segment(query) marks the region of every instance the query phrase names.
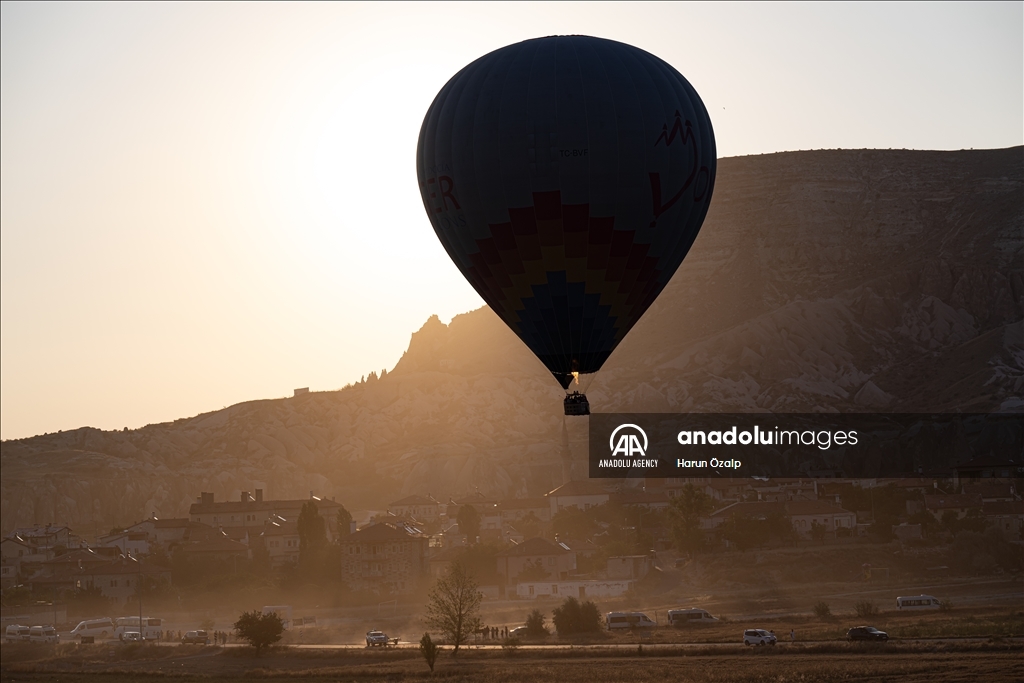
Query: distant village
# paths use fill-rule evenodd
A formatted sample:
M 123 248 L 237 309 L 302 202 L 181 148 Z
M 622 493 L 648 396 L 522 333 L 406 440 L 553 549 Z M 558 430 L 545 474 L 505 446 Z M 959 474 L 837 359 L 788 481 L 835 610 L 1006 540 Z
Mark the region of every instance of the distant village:
M 347 511 L 340 502 L 313 494 L 306 499 L 268 500 L 261 489 L 240 492 L 233 500 L 217 500 L 213 493 L 201 492 L 184 517 L 151 517 L 94 539 L 83 539 L 68 525 L 49 524 L 17 529 L 2 539 L 2 587 L 6 596 L 16 589 L 51 601 L 37 610 L 44 621 L 55 622 L 56 604 L 83 590 L 121 607 L 136 598 L 140 583 L 172 585 L 180 581 L 174 568 L 193 564 L 230 570 L 261 561 L 270 572 L 287 571 L 300 563 L 305 546 L 313 542 L 299 519 L 319 520 L 320 542 L 333 549 L 328 570 L 351 590 L 398 599 L 421 591 L 471 548 L 486 547 L 480 590 L 490 599 L 530 599 L 540 597 L 615 597 L 631 591 L 666 556 L 677 557 L 692 552 L 726 552 L 773 545 L 942 542 L 963 529 L 981 532 L 995 528 L 1009 542 L 1021 545 L 1024 510 L 1019 484 L 999 462 L 977 459 L 962 466 L 949 478 L 839 480 L 827 479 L 695 479 L 637 480 L 633 487 L 596 481 L 570 481 L 541 497 L 496 499 L 476 492 L 442 498 L 417 494 L 391 501 L 383 512 Z

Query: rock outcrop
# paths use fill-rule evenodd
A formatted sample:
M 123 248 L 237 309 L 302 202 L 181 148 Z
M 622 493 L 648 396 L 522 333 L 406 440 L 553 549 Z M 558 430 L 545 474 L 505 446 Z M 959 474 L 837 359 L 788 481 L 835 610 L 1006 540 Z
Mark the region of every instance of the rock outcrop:
M 949 152 L 871 151 L 802 152 L 721 160 L 715 197 L 704 229 L 672 282 L 587 388 L 595 411 L 818 412 L 921 412 L 1019 410 L 1024 392 L 1024 148 Z M 434 316 L 415 334 L 393 371 L 339 391 L 239 404 L 224 410 L 126 432 L 104 432 L 87 428 L 2 443 L 2 530 L 38 522 L 66 522 L 81 530 L 101 530 L 148 515 L 181 516 L 202 489 L 226 498 L 260 487 L 270 496 L 333 495 L 350 507 L 377 507 L 411 492 L 442 496 L 474 489 L 499 495 L 543 494 L 574 469 L 562 458 L 561 390 L 541 365 L 489 309 L 480 309 L 443 324 Z M 568 420 L 571 452 L 583 454 L 585 420 Z

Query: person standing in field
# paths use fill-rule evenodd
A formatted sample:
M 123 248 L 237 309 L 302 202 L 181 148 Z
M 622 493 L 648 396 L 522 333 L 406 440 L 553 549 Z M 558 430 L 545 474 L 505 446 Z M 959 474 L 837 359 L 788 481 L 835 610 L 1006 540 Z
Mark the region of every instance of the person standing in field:
M 791 628 L 790 635 L 791 642 L 795 642 L 795 630 Z

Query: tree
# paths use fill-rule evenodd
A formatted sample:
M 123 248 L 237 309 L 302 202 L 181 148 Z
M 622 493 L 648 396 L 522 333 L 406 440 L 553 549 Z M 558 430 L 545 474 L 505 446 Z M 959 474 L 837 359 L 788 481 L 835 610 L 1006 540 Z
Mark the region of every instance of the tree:
M 462 506 L 459 510 L 457 517 L 457 521 L 460 533 L 465 534 L 467 538 L 467 543 L 472 545 L 476 540 L 479 535 L 480 527 L 480 516 L 477 510 L 472 506 L 467 504 Z
M 724 523 L 720 525 L 717 531 L 720 537 L 735 544 L 739 550 L 744 551 L 753 547 L 761 540 L 758 533 L 758 521 L 734 514 L 727 519 Z
M 813 611 L 817 618 L 821 620 L 828 620 L 832 618 L 830 607 L 827 603 L 820 601 L 813 606 Z
M 351 513 L 343 506 L 340 506 L 337 512 L 336 517 L 338 532 L 340 538 L 345 538 L 349 536 L 350 532 L 352 517 Z
M 419 649 L 425 660 L 431 672 L 433 672 L 436 659 L 441 649 L 438 645 L 434 643 L 428 633 L 424 633 L 419 644 Z
M 858 617 L 863 618 L 868 618 L 875 617 L 880 613 L 878 608 L 872 601 L 866 600 L 861 600 L 855 603 L 855 610 Z
M 317 578 L 323 573 L 324 557 L 327 545 L 326 526 L 325 521 L 320 515 L 315 502 L 311 500 L 303 504 L 297 522 L 297 529 L 299 537 L 299 566 L 304 576 L 308 578 Z
M 549 635 L 548 631 L 545 625 L 545 614 L 538 609 L 533 609 L 527 616 L 525 625 L 527 635 L 534 637 L 541 637 Z
M 268 646 L 280 640 L 285 626 L 280 616 L 275 611 L 267 614 L 254 610 L 250 612 L 243 612 L 233 626 L 239 638 L 246 641 L 255 648 L 259 657 L 263 648 Z
M 670 515 L 672 534 L 677 548 L 686 552 L 698 552 L 705 546 L 705 536 L 700 527 L 700 518 L 709 514 L 713 511 L 713 501 L 705 492 L 688 483 L 684 487 L 679 496 L 673 500 Z
M 325 520 L 321 517 L 314 501 L 310 500 L 303 504 L 297 522 L 297 529 L 299 537 L 300 561 L 304 553 L 307 555 L 324 547 L 327 542 Z
M 823 543 L 827 531 L 827 527 L 815 520 L 811 524 L 810 534 L 813 540 Z
M 89 615 L 106 613 L 111 606 L 111 600 L 103 596 L 101 589 L 98 585 L 79 588 L 65 598 L 69 615 Z
M 553 623 L 560 636 L 583 633 L 600 631 L 601 627 L 600 613 L 596 605 L 591 601 L 586 601 L 581 604 L 575 597 L 568 597 L 561 605 L 553 610 Z
M 457 655 L 460 646 L 468 642 L 470 635 L 480 628 L 479 608 L 483 597 L 479 590 L 475 579 L 462 563 L 454 562 L 443 576 L 438 579 L 428 596 L 427 615 L 427 623 L 442 634 L 444 638 L 454 645 L 453 656 Z

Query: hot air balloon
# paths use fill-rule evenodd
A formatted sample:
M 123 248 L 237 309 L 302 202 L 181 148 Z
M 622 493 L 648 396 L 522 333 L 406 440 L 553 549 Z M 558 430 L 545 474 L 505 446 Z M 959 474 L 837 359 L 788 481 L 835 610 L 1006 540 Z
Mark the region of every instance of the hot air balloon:
M 556 36 L 529 40 L 499 49 L 470 63 L 447 82 L 426 112 L 418 141 L 417 174 L 424 207 L 436 233 L 452 260 L 489 306 L 541 360 L 565 390 L 582 374 L 595 373 L 668 283 L 695 240 L 710 204 L 716 172 L 716 148 L 710 117 L 695 90 L 677 70 L 654 55 L 624 43 L 587 36 Z M 565 414 L 590 414 L 585 395 L 575 391 L 565 396 Z

